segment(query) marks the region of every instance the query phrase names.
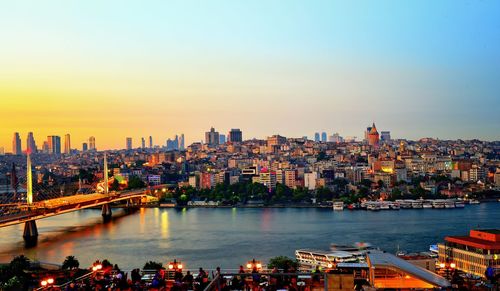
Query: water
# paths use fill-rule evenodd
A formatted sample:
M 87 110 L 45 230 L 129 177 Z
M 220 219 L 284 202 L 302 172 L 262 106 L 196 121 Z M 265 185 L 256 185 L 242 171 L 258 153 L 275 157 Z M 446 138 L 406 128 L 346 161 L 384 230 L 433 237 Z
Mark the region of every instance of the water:
M 24 224 L 0 229 L 0 262 L 10 261 L 13 256 L 20 254 L 45 262 L 61 263 L 67 255 L 75 255 L 83 267 L 88 266 L 97 259 L 107 259 L 124 269 L 141 268 L 146 261 L 151 260 L 167 263 L 175 258 L 182 260 L 187 268 L 206 267 L 235 268 L 253 258 L 266 261 L 271 257 L 279 255 L 294 257 L 294 251 L 299 248 L 329 249 L 330 243 L 353 243 L 359 241 L 369 242 L 389 252 L 395 252 L 398 246 L 405 251 L 426 251 L 429 245 L 442 241 L 445 235 L 466 235 L 471 228 L 500 228 L 500 203 L 485 203 L 478 205 L 468 205 L 463 209 L 430 209 L 370 212 L 366 211 L 351 211 L 335 212 L 329 209 L 200 209 L 167 209 L 149 208 L 127 215 L 118 210 L 114 210 L 114 221 L 103 225 L 100 210 L 84 210 L 37 221 L 40 236 L 37 247 L 25 249 L 22 237 Z

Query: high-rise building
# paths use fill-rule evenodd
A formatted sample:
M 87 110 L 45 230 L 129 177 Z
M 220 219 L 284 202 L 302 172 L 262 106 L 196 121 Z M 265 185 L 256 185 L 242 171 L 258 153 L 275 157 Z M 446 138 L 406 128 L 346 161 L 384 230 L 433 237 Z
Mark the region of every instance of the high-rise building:
M 323 142 L 327 142 L 327 136 L 326 132 L 322 132 L 321 137 L 321 141 Z
M 70 154 L 71 152 L 71 147 L 70 134 L 66 134 L 65 136 L 64 149 L 64 153 L 66 154 Z
M 5 154 L 4 147 L 0 147 L 0 155 L 4 155 Z
M 315 136 L 314 139 L 315 142 L 320 142 L 320 136 L 319 132 L 316 132 L 314 136 Z
M 343 138 L 337 133 L 334 134 L 330 136 L 329 137 L 328 141 L 330 142 L 339 143 L 343 142 Z
M 219 134 L 219 144 L 224 144 L 226 141 L 226 136 L 223 134 Z
M 49 154 L 50 152 L 49 145 L 48 141 L 44 141 L 42 147 L 42 152 L 45 154 Z
M 184 134 L 181 134 L 180 137 L 180 145 L 179 149 L 182 150 L 186 149 L 185 148 L 185 138 Z
M 212 127 L 209 132 L 206 132 L 205 135 L 205 143 L 209 145 L 218 145 L 219 143 L 219 132 L 215 131 L 216 130 Z
M 131 150 L 132 148 L 132 139 L 131 137 L 127 137 L 126 140 L 126 148 L 127 150 Z
M 61 140 L 60 136 L 48 136 L 47 139 L 48 149 L 48 153 L 57 155 L 61 154 Z
M 37 147 L 35 142 L 33 133 L 31 132 L 29 132 L 27 138 L 27 151 L 30 153 L 36 153 L 37 151 Z
M 391 140 L 391 138 L 390 131 L 381 131 L 380 137 L 381 141 L 385 141 L 386 142 Z
M 96 149 L 95 137 L 94 136 L 90 136 L 92 137 L 89 137 L 89 141 L 88 146 L 89 146 L 89 150 L 95 151 Z
M 242 142 L 243 140 L 242 135 L 242 131 L 239 129 L 231 129 L 229 133 L 229 141 L 234 143 L 235 142 Z
M 178 135 L 175 135 L 174 143 L 173 146 L 175 150 L 178 150 L 179 148 L 179 139 Z
M 82 145 L 82 151 L 85 152 L 88 150 L 88 144 L 84 142 Z
M 141 148 L 144 149 L 145 149 L 145 138 L 143 137 L 141 137 Z
M 15 132 L 13 138 L 13 154 L 16 155 L 20 155 L 22 154 L 21 141 L 20 136 L 18 132 Z
M 153 148 L 153 140 L 152 136 L 149 136 L 149 148 Z

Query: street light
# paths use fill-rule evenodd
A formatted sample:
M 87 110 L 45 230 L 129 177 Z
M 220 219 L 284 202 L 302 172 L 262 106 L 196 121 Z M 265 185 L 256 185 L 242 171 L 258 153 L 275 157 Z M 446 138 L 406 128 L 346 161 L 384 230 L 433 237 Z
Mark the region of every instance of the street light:
M 48 278 L 46 279 L 45 279 L 40 282 L 41 286 L 43 289 L 48 288 L 50 288 L 54 283 L 54 278 Z
M 246 267 L 247 265 L 247 269 L 252 270 L 255 268 L 258 270 L 261 270 L 262 268 L 262 263 L 260 261 L 256 261 L 254 258 L 252 261 L 248 261 Z

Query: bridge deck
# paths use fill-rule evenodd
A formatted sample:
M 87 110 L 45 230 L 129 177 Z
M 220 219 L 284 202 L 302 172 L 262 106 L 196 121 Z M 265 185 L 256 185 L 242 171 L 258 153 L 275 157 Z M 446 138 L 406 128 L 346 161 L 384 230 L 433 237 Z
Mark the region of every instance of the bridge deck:
M 36 202 L 31 205 L 23 204 L 19 204 L 13 212 L 12 209 L 7 213 L 0 214 L 0 227 L 4 227 L 17 224 L 23 223 L 27 221 L 45 218 L 82 209 L 89 208 L 101 205 L 128 199 L 144 197 L 146 196 L 145 189 L 130 191 L 118 193 L 102 194 L 98 193 L 90 194 L 80 194 L 52 199 Z

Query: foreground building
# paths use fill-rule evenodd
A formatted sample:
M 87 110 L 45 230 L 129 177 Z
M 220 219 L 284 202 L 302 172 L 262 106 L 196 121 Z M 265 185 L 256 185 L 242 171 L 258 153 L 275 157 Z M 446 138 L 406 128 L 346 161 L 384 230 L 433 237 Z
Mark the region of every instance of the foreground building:
M 443 264 L 453 264 L 459 270 L 476 276 L 485 277 L 485 273 L 488 267 L 496 268 L 500 268 L 500 229 L 484 229 L 480 230 L 471 230 L 469 236 L 453 236 L 445 237 L 445 244 L 438 244 L 439 258 L 439 262 Z

